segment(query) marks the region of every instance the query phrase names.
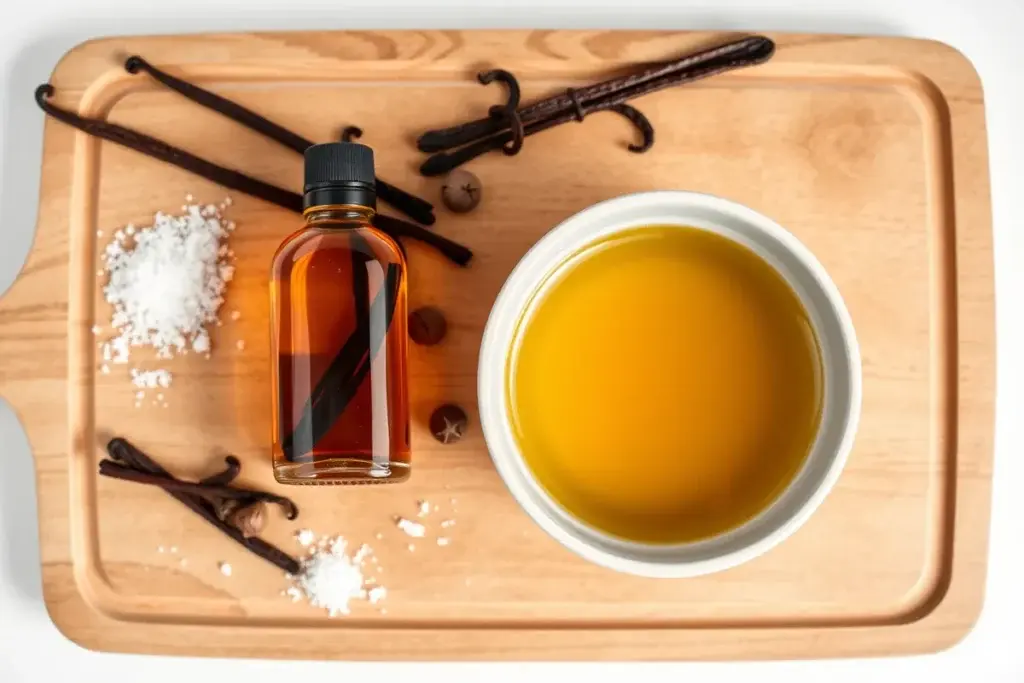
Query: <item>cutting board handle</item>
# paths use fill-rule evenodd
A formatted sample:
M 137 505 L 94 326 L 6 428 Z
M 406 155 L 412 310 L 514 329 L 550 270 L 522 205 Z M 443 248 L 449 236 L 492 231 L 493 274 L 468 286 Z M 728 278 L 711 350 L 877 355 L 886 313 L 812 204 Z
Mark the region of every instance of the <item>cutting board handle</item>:
M 38 258 L 34 249 L 27 262 L 10 288 L 0 296 L 0 395 L 20 413 L 26 402 L 41 398 L 45 388 L 66 377 L 67 359 L 67 287 L 62 264 L 50 265 Z

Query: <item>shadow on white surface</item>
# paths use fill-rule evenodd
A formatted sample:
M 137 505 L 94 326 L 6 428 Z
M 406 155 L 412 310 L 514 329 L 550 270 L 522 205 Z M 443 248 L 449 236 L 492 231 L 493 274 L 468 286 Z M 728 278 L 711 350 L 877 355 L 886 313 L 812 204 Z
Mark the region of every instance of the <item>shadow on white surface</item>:
M 5 403 L 0 408 L 0 434 L 4 434 L 3 474 L 0 478 L 0 554 L 4 565 L 0 570 L 0 576 L 5 576 L 17 599 L 42 604 L 42 587 L 40 563 L 36 487 L 33 465 L 26 437 L 9 405 Z

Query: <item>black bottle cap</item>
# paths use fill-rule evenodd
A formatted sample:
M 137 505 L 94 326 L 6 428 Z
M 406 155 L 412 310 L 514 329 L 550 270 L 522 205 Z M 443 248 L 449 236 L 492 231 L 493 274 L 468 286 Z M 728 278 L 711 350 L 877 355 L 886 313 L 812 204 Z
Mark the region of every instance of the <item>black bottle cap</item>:
M 356 143 L 333 142 L 310 146 L 305 152 L 304 210 L 314 206 L 335 205 L 356 205 L 374 208 L 376 203 L 374 157 L 371 147 Z

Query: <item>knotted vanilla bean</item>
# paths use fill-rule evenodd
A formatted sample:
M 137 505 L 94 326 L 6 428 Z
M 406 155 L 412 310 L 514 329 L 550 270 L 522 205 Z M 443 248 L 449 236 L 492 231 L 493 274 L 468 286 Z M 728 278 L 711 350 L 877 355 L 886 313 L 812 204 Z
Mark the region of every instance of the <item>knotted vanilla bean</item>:
M 519 86 L 513 75 L 503 69 L 484 72 L 477 77 L 483 84 L 500 80 L 508 89 L 507 103 L 490 107 L 488 117 L 452 127 L 426 132 L 417 139 L 419 151 L 435 153 L 424 162 L 420 169 L 424 175 L 431 176 L 442 174 L 484 153 L 501 149 L 508 156 L 519 152 L 526 137 L 565 123 L 583 121 L 587 115 L 610 110 L 627 118 L 642 135 L 642 144 L 630 144 L 629 150 L 636 153 L 646 152 L 654 144 L 654 128 L 648 119 L 628 101 L 659 90 L 691 82 L 730 70 L 760 64 L 771 58 L 775 50 L 775 43 L 765 36 L 751 36 L 664 63 L 646 67 L 636 72 L 578 89 L 572 88 L 519 109 Z

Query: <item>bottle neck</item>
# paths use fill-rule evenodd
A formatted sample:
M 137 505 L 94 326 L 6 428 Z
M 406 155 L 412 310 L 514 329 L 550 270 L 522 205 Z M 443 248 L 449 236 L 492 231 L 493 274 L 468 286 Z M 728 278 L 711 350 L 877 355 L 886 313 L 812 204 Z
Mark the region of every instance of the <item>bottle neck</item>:
M 322 205 L 318 206 L 312 206 L 304 210 L 303 215 L 308 226 L 331 224 L 337 227 L 352 227 L 369 224 L 375 214 L 374 208 L 365 206 L 353 205 Z
M 304 213 L 313 208 L 325 206 L 345 206 L 368 207 L 375 210 L 376 205 L 376 192 L 374 183 L 370 182 L 352 181 L 343 182 L 339 181 L 312 185 L 308 184 L 304 187 L 303 204 Z

